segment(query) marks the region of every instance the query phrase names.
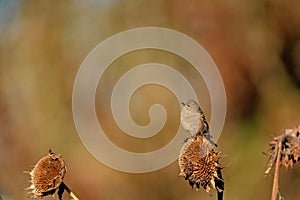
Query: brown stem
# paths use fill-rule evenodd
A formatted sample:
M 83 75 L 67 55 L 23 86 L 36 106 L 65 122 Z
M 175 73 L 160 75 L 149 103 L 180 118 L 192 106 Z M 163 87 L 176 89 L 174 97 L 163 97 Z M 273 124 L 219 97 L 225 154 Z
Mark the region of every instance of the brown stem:
M 74 200 L 79 200 L 78 196 L 77 198 L 76 196 L 67 185 L 63 182 L 62 183 L 62 184 L 64 188 Z
M 278 190 L 279 186 L 278 187 L 279 179 L 280 162 L 280 161 L 282 145 L 282 140 L 280 140 L 282 139 L 278 140 L 277 153 L 276 161 L 274 178 L 273 182 L 272 195 L 271 200 L 276 200 L 279 192 Z
M 222 176 L 221 168 L 217 169 L 217 174 L 219 178 L 219 179 L 216 180 L 215 185 L 216 183 L 217 196 L 217 200 L 223 200 L 223 195 L 224 187 L 225 183 Z
M 223 191 L 217 191 L 217 199 L 219 200 L 223 200 Z

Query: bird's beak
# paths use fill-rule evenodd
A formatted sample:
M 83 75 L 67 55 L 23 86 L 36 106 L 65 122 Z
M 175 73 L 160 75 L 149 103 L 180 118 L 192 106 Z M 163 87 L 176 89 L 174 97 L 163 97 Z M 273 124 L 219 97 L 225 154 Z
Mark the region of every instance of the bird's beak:
M 181 102 L 181 103 L 184 107 L 186 104 L 185 102 Z

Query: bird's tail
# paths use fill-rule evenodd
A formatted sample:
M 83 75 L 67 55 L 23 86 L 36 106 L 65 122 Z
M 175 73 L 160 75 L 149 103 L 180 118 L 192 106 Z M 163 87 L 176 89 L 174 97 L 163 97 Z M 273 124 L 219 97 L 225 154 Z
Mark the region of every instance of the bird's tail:
M 208 141 L 214 146 L 217 147 L 218 146 L 214 141 L 210 133 L 206 133 L 205 136 Z

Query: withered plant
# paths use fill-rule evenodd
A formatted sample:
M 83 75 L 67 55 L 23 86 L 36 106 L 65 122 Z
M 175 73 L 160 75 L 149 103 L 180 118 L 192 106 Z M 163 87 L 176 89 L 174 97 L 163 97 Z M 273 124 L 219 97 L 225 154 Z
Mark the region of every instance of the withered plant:
M 179 175 L 185 178 L 189 183 L 192 188 L 195 186 L 197 191 L 201 185 L 208 193 L 212 187 L 217 190 L 218 200 L 223 200 L 224 181 L 222 177 L 222 173 L 221 172 L 222 168 L 219 163 L 220 155 L 221 154 L 212 149 L 209 150 L 206 155 L 202 156 L 201 157 L 200 152 L 203 152 L 204 143 L 206 142 L 206 138 L 198 134 L 197 136 L 187 139 L 182 148 L 180 152 L 179 159 L 179 165 L 180 171 Z
M 275 163 L 275 167 L 273 184 L 271 200 L 276 200 L 278 196 L 280 200 L 284 198 L 280 195 L 279 188 L 279 175 L 280 167 L 282 166 L 288 169 L 288 168 L 292 168 L 294 164 L 298 163 L 300 160 L 300 126 L 290 129 L 285 129 L 284 133 L 283 134 L 273 138 L 273 139 L 269 144 L 270 147 L 268 153 L 266 153 L 269 157 L 267 164 L 266 170 L 265 171 L 265 175 L 268 175 Z
M 50 149 L 48 154 L 39 160 L 34 167 L 29 173 L 31 177 L 30 181 L 31 185 L 28 189 L 33 190 L 31 191 L 33 199 L 40 198 L 50 195 L 54 195 L 57 191 L 58 196 L 60 200 L 62 199 L 63 192 L 66 190 L 74 200 L 79 200 L 70 189 L 64 184 L 63 180 L 67 171 L 65 163 L 61 156 L 51 151 Z

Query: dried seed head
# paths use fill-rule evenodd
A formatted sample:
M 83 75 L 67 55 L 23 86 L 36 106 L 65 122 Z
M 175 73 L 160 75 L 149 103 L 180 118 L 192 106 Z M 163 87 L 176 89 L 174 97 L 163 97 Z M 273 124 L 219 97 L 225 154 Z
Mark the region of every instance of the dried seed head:
M 221 168 L 219 164 L 219 158 L 218 154 L 212 149 L 210 149 L 207 155 L 203 157 L 199 155 L 201 151 L 201 148 L 205 142 L 206 138 L 200 135 L 189 139 L 184 143 L 179 156 L 179 164 L 180 172 L 179 176 L 182 176 L 188 181 L 192 188 L 195 184 L 197 190 L 202 186 L 209 193 L 211 186 L 219 191 L 223 191 L 224 187 L 224 184 L 221 173 Z
M 31 181 L 29 181 L 33 184 L 27 189 L 32 189 L 33 197 L 34 198 L 43 197 L 49 195 L 53 195 L 57 190 L 62 183 L 64 177 L 66 172 L 66 167 L 64 162 L 60 155 L 58 155 L 49 150 L 49 154 L 46 156 L 40 159 L 29 174 L 31 175 Z
M 281 135 L 273 138 L 273 139 L 269 144 L 270 148 L 267 154 L 269 157 L 265 174 L 266 175 L 269 173 L 273 166 L 276 161 L 276 159 L 279 152 L 280 156 L 280 165 L 284 166 L 286 168 L 293 167 L 293 163 L 294 164 L 300 161 L 300 126 L 299 126 L 292 129 L 286 129 L 284 133 Z M 281 149 L 279 149 L 279 143 L 281 143 Z

